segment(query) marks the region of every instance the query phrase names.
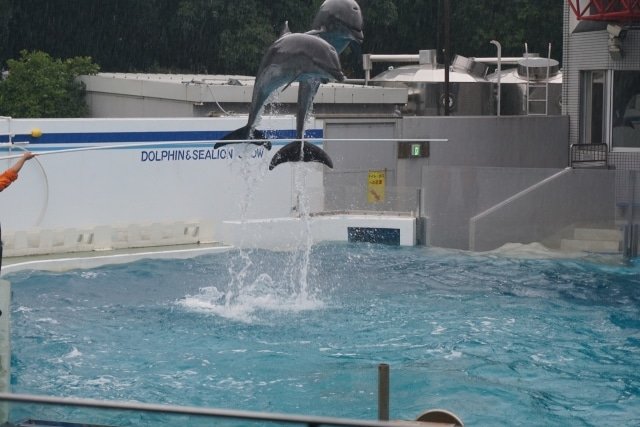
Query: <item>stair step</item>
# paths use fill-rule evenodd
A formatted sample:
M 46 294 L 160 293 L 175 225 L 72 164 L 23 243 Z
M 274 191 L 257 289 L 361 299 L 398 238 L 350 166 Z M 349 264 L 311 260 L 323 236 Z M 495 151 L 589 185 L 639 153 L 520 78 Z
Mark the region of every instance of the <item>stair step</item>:
M 618 240 L 596 240 L 574 239 L 561 239 L 561 249 L 565 251 L 581 251 L 586 252 L 609 253 L 620 253 L 620 244 Z
M 574 231 L 574 239 L 579 240 L 602 240 L 617 241 L 621 240 L 622 236 L 620 230 L 615 229 L 593 228 L 576 228 Z

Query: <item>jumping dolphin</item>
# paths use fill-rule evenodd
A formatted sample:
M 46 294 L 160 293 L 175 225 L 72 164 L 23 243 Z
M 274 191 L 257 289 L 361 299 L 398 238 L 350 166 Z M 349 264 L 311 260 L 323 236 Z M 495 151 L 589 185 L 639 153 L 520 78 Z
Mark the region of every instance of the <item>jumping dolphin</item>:
M 343 52 L 349 44 L 355 41 L 360 44 L 364 41 L 363 29 L 363 20 L 361 10 L 358 4 L 355 0 L 325 0 L 319 9 L 313 21 L 312 28 L 307 34 L 316 35 L 322 38 L 331 44 L 339 54 Z
M 335 81 L 343 81 L 345 77 L 342 72 L 339 58 L 335 48 L 321 38 L 312 35 L 301 33 L 287 33 L 274 42 L 268 49 L 263 57 L 259 67 L 254 86 L 248 121 L 246 125 L 225 136 L 222 140 L 247 140 L 253 138 L 265 138 L 261 131 L 255 130 L 256 121 L 270 95 L 281 87 L 287 88 L 293 82 L 300 82 L 310 79 L 322 82 Z M 331 161 L 327 155 L 317 147 L 313 146 L 313 152 L 308 154 L 308 161 L 318 161 L 332 167 Z M 250 143 L 257 145 L 264 145 L 270 150 L 270 142 L 263 139 L 251 139 Z M 213 147 L 217 148 L 226 145 L 232 142 L 218 142 Z
M 363 20 L 361 10 L 355 0 L 325 0 L 318 10 L 312 25 L 313 29 L 304 34 L 314 35 L 321 38 L 333 46 L 340 55 L 350 43 L 354 42 L 357 47 L 364 41 L 363 28 Z M 321 82 L 319 79 L 310 78 L 299 82 L 296 121 L 296 141 L 291 142 L 279 150 L 273 158 L 268 169 L 274 169 L 278 164 L 290 161 L 306 161 L 307 152 L 311 153 L 319 149 L 314 145 L 304 142 L 304 148 L 302 148 L 300 141 L 303 135 L 305 124 Z M 286 23 L 283 33 L 289 31 Z M 303 153 L 299 153 L 301 148 Z

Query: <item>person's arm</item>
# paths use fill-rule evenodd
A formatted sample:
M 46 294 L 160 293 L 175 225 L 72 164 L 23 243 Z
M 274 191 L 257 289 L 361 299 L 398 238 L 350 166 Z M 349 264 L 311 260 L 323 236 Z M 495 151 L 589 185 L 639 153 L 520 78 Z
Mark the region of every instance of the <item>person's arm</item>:
M 17 174 L 21 169 L 26 161 L 36 156 L 32 153 L 28 151 L 24 153 L 22 157 L 20 157 L 18 161 L 12 166 L 8 169 L 11 170 Z
M 18 173 L 21 169 L 26 161 L 36 156 L 30 152 L 25 152 L 14 165 L 9 168 L 3 172 L 0 176 L 0 191 L 4 190 L 8 186 L 17 179 Z

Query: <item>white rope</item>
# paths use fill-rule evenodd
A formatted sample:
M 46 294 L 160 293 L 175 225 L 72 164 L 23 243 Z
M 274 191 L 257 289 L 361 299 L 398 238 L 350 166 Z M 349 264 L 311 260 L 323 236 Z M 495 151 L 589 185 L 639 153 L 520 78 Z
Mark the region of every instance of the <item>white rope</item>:
M 39 226 L 41 224 L 45 214 L 48 207 L 49 199 L 49 183 L 48 176 L 45 169 L 40 161 L 35 157 L 33 158 L 41 171 L 42 175 L 44 179 L 45 189 L 45 193 L 43 206 L 40 212 L 36 221 L 35 226 Z M 21 145 L 14 144 L 11 148 L 18 148 L 24 152 L 29 151 Z M 21 155 L 17 155 L 17 157 L 22 157 L 22 153 Z
M 38 156 L 69 153 L 75 152 L 103 150 L 120 148 L 131 148 L 164 145 L 202 145 L 220 143 L 228 144 L 243 143 L 255 143 L 260 141 L 283 142 L 288 142 L 295 141 L 297 138 L 283 138 L 279 139 L 262 139 L 226 140 L 218 140 L 164 141 L 136 143 L 102 145 L 96 146 L 96 145 L 67 149 L 54 150 L 38 152 L 33 152 Z M 313 142 L 332 141 L 387 142 L 391 141 L 406 142 L 448 142 L 448 139 L 423 138 L 303 138 L 303 140 Z M 15 146 L 28 147 L 29 144 L 0 143 L 0 147 L 13 147 Z M 7 156 L 0 156 L 0 160 L 5 160 L 18 158 L 23 155 L 11 155 Z

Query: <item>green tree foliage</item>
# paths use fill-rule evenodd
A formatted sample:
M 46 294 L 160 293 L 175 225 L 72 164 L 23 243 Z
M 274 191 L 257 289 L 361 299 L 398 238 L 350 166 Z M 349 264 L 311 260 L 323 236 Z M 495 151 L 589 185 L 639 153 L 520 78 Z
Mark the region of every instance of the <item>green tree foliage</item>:
M 104 71 L 123 72 L 158 72 L 221 73 L 254 75 L 266 47 L 278 36 L 286 20 L 293 32 L 307 32 L 322 0 L 63 0 L 0 0 L 0 65 L 17 56 L 21 50 L 41 50 L 57 57 L 91 56 Z M 416 53 L 422 49 L 443 49 L 445 37 L 442 30 L 444 1 L 449 1 L 451 8 L 450 53 L 468 56 L 496 56 L 495 47 L 488 42 L 495 39 L 502 44 L 505 57 L 522 55 L 525 41 L 531 50 L 545 55 L 549 42 L 553 47 L 553 58 L 561 60 L 563 2 L 558 0 L 513 0 L 505 1 L 471 0 L 358 0 L 362 8 L 365 24 L 365 41 L 360 53 L 357 49 L 343 54 L 343 66 L 352 78 L 362 76 L 362 69 L 354 55 L 361 53 Z
M 225 25 L 219 33 L 219 68 L 225 73 L 235 72 L 235 70 L 257 70 L 264 51 L 277 37 L 278 31 L 274 31 L 267 16 L 262 12 L 263 7 L 258 0 L 244 0 L 227 5 L 225 16 Z M 249 73 L 255 75 L 255 71 Z M 238 40 L 243 40 L 239 44 Z
M 96 74 L 100 68 L 87 57 L 77 57 L 65 60 L 54 59 L 46 53 L 39 51 L 30 52 L 23 50 L 19 59 L 8 61 L 9 72 L 7 78 L 0 82 L 0 115 L 25 118 L 60 117 L 81 117 L 86 115 L 87 109 L 84 97 L 85 89 L 84 84 L 76 78 L 80 75 Z
M 520 56 L 525 52 L 524 43 L 528 44 L 529 52 L 537 52 L 543 56 L 547 56 L 548 44 L 552 45 L 552 57 L 561 61 L 562 53 L 562 26 L 563 6 L 564 2 L 556 0 L 511 0 L 507 2 L 476 1 L 451 2 L 452 8 L 451 25 L 452 29 L 451 40 L 452 50 L 465 56 L 496 56 L 495 48 L 488 43 L 492 40 L 496 40 L 501 43 L 503 56 Z

